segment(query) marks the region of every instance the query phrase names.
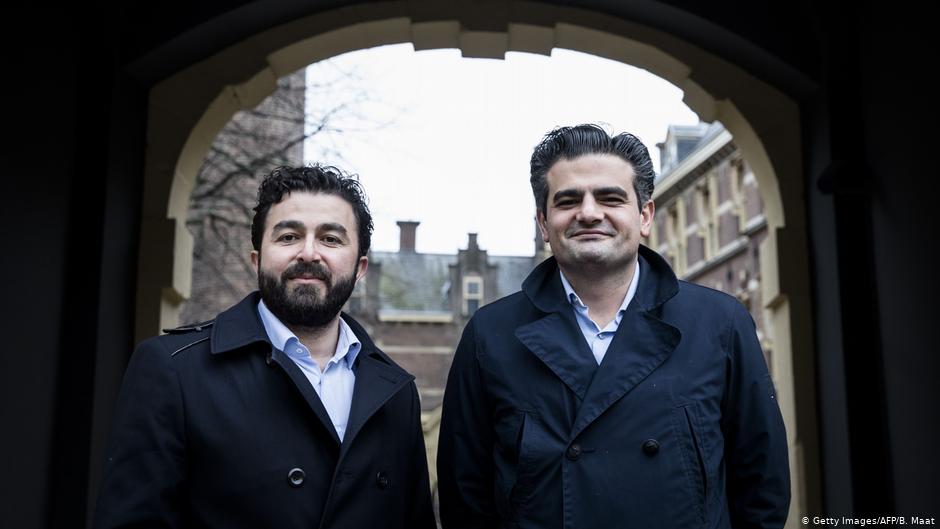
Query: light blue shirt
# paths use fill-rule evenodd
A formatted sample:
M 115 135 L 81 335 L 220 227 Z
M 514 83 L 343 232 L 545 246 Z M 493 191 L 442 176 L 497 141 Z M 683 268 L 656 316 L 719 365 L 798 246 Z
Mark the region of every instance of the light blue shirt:
M 339 324 L 339 334 L 335 352 L 322 372 L 309 351 L 289 329 L 260 301 L 258 305 L 259 314 L 271 343 L 286 354 L 301 370 L 312 385 L 329 415 L 339 439 L 343 440 L 348 421 L 355 382 L 354 364 L 361 347 L 361 343 L 347 324 L 340 317 Z
M 640 265 L 637 261 L 633 278 L 623 301 L 614 319 L 602 329 L 589 317 L 589 309 L 581 300 L 575 292 L 563 273 L 559 270 L 561 280 L 569 302 L 574 310 L 575 316 L 583 335 L 593 354 L 598 365 L 600 365 L 606 353 L 610 343 L 619 326 L 625 311 L 636 292 L 640 274 Z

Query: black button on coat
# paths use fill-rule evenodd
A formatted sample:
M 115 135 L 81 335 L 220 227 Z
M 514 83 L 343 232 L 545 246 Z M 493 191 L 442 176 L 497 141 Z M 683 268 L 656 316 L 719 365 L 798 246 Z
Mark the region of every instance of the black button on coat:
M 214 324 L 149 339 L 139 345 L 127 369 L 113 426 L 93 527 L 100 529 L 142 527 L 245 529 L 252 528 L 434 528 L 418 396 L 413 378 L 373 345 L 364 329 L 347 315 L 342 316 L 363 344 L 356 362 L 354 393 L 344 440 L 341 444 L 324 407 L 303 372 L 281 351 L 273 350 L 257 313 L 257 292 L 218 316 Z M 384 489 L 375 486 L 378 473 L 390 476 Z
M 732 527 L 781 528 L 786 520 L 790 494 L 786 433 L 751 316 L 737 300 L 720 292 L 677 280 L 664 259 L 641 245 L 639 286 L 599 367 L 566 300 L 554 258 L 542 262 L 525 281 L 521 292 L 480 308 L 467 325 L 455 355 L 445 393 L 438 456 L 440 511 L 444 528 L 699 528 L 728 529 Z

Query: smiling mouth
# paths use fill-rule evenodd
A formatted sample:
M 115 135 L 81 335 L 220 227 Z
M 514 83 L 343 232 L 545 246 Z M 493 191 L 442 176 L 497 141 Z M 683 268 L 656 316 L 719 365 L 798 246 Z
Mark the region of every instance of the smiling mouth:
M 321 275 L 312 273 L 302 273 L 300 274 L 292 275 L 286 280 L 293 281 L 299 284 L 313 284 L 317 282 L 324 284 L 327 284 L 327 279 Z
M 605 232 L 597 231 L 580 231 L 573 234 L 570 238 L 577 238 L 588 237 L 592 238 L 603 237 L 608 237 L 612 235 Z

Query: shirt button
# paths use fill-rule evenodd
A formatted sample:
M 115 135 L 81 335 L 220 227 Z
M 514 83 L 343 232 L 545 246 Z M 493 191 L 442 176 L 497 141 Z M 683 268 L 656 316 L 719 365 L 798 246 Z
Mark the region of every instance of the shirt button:
M 657 440 L 653 439 L 647 439 L 643 444 L 642 449 L 646 455 L 651 456 L 657 454 L 660 448 L 660 444 Z
M 302 469 L 298 468 L 292 468 L 289 472 L 287 477 L 288 481 L 291 486 L 296 488 L 302 486 L 305 480 L 305 473 Z

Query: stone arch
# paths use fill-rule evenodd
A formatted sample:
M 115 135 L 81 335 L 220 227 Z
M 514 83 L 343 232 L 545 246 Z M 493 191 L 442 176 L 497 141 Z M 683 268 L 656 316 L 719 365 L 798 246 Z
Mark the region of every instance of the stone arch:
M 434 7 L 416 3 L 368 4 L 312 15 L 263 31 L 179 72 L 154 86 L 150 94 L 139 264 L 136 333 L 139 340 L 177 322 L 179 304 L 189 295 L 193 241 L 185 225 L 188 203 L 198 169 L 216 134 L 238 110 L 252 108 L 274 91 L 277 79 L 310 63 L 351 51 L 387 44 L 412 43 L 416 50 L 457 47 L 468 57 L 501 58 L 507 50 L 546 54 L 556 47 L 577 50 L 644 68 L 683 89 L 685 102 L 705 121 L 719 120 L 730 131 L 757 178 L 765 206 L 768 235 L 761 248 L 762 297 L 775 345 L 773 360 L 780 404 L 788 427 L 794 492 L 790 522 L 819 502 L 819 487 L 809 270 L 798 104 L 782 91 L 720 57 L 665 32 L 633 22 L 592 12 L 540 4 L 512 2 Z

